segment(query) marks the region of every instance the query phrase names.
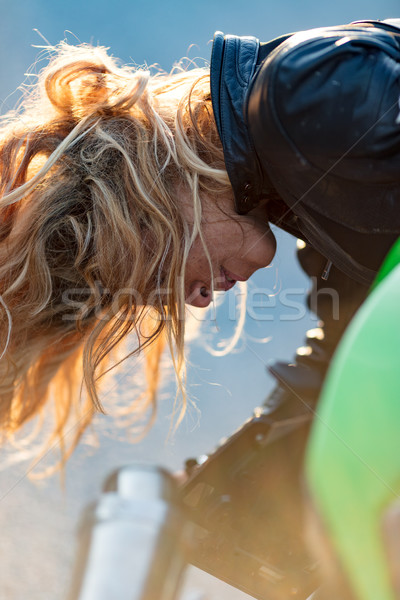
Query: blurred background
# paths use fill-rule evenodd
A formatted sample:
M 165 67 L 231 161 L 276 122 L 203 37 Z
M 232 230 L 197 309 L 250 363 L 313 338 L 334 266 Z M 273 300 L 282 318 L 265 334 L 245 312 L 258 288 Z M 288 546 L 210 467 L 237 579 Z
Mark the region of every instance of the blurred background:
M 316 326 L 316 318 L 305 310 L 304 301 L 309 283 L 297 265 L 295 254 L 296 240 L 277 230 L 278 250 L 272 266 L 255 274 L 249 285 L 249 301 L 244 332 L 235 348 L 225 356 L 220 356 L 236 331 L 236 306 L 240 300 L 241 289 L 233 290 L 218 300 L 216 311 L 191 317 L 197 333 L 189 341 L 188 393 L 194 403 L 177 432 L 170 434 L 175 388 L 170 364 L 166 356 L 157 422 L 148 435 L 140 444 L 132 444 L 127 433 L 118 427 L 112 416 L 100 416 L 68 464 L 63 488 L 58 475 L 39 481 L 30 481 L 30 448 L 25 450 L 26 460 L 22 461 L 7 447 L 0 451 L 0 599 L 5 600 L 64 600 L 75 549 L 77 525 L 82 508 L 97 495 L 105 476 L 114 468 L 133 461 L 143 461 L 158 464 L 172 470 L 179 470 L 187 458 L 210 452 L 221 438 L 231 434 L 264 400 L 274 384 L 267 372 L 268 364 L 277 359 L 290 360 L 308 328 Z M 157 64 L 167 71 L 180 59 L 186 56 L 202 65 L 210 59 L 212 34 L 217 30 L 238 35 L 253 35 L 265 41 L 287 32 L 366 19 L 382 19 L 398 16 L 398 0 L 337 0 L 333 3 L 310 0 L 251 0 L 245 3 L 238 0 L 169 1 L 141 0 L 0 0 L 0 113 L 4 114 L 14 107 L 19 97 L 18 85 L 33 81 L 26 77 L 27 70 L 34 73 L 44 65 L 40 60 L 33 68 L 42 47 L 65 39 L 71 43 L 90 43 L 108 47 L 113 55 L 130 64 Z M 112 380 L 103 400 L 110 412 L 115 402 L 122 405 L 132 399 L 141 383 L 140 365 L 127 361 L 121 374 Z M 192 569 L 181 598 L 239 599 L 247 596 Z M 46 459 L 37 468 L 45 467 Z

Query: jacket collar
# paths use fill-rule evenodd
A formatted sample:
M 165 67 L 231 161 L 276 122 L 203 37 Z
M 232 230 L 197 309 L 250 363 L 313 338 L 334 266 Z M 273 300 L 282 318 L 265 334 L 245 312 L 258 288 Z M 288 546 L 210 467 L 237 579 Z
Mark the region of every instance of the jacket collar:
M 226 167 L 234 192 L 236 209 L 238 213 L 245 214 L 259 202 L 262 186 L 262 177 L 260 168 L 246 122 L 245 113 L 247 92 L 256 69 L 259 49 L 259 39 L 252 37 L 240 37 L 216 32 L 214 38 L 211 57 L 210 74 L 211 94 L 214 116 L 223 148 Z

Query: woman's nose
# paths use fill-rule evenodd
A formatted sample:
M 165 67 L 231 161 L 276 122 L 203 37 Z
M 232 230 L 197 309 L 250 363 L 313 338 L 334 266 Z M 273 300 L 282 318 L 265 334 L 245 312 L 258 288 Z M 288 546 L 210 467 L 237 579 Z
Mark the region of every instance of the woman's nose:
M 185 300 L 186 303 L 199 308 L 204 308 L 208 307 L 212 299 L 212 294 L 210 289 L 209 291 L 202 281 L 195 281 L 191 286 L 190 293 Z

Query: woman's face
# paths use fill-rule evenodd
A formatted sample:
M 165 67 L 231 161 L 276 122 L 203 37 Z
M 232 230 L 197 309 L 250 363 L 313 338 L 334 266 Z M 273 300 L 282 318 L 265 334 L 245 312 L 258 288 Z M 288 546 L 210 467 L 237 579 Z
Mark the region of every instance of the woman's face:
M 245 281 L 257 270 L 270 264 L 275 253 L 276 241 L 268 225 L 265 207 L 258 209 L 244 216 L 236 213 L 232 196 L 215 199 L 207 197 L 203 202 L 202 209 L 202 231 L 205 243 L 210 255 L 214 282 L 214 291 L 226 291 L 233 287 L 237 281 Z M 198 307 L 207 307 L 212 299 L 212 278 L 209 264 L 201 241 L 198 236 L 189 252 L 185 273 L 185 299 L 187 304 Z M 191 209 L 185 201 L 184 206 L 184 213 L 189 223 L 193 222 Z

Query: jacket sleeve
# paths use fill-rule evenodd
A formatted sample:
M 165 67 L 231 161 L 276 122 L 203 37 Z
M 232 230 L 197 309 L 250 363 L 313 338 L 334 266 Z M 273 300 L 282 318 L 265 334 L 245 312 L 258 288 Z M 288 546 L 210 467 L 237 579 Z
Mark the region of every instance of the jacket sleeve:
M 369 261 L 362 256 L 371 232 L 377 233 L 383 256 L 400 230 L 400 30 L 393 26 L 376 23 L 359 23 L 345 26 L 312 30 L 295 34 L 278 46 L 262 63 L 253 81 L 248 95 L 246 115 L 257 155 L 266 180 L 279 194 L 289 208 L 305 223 L 308 219 L 321 224 L 329 237 L 349 255 L 354 254 L 361 264 Z M 376 271 L 380 259 L 368 266 Z M 316 247 L 326 254 L 323 242 Z

